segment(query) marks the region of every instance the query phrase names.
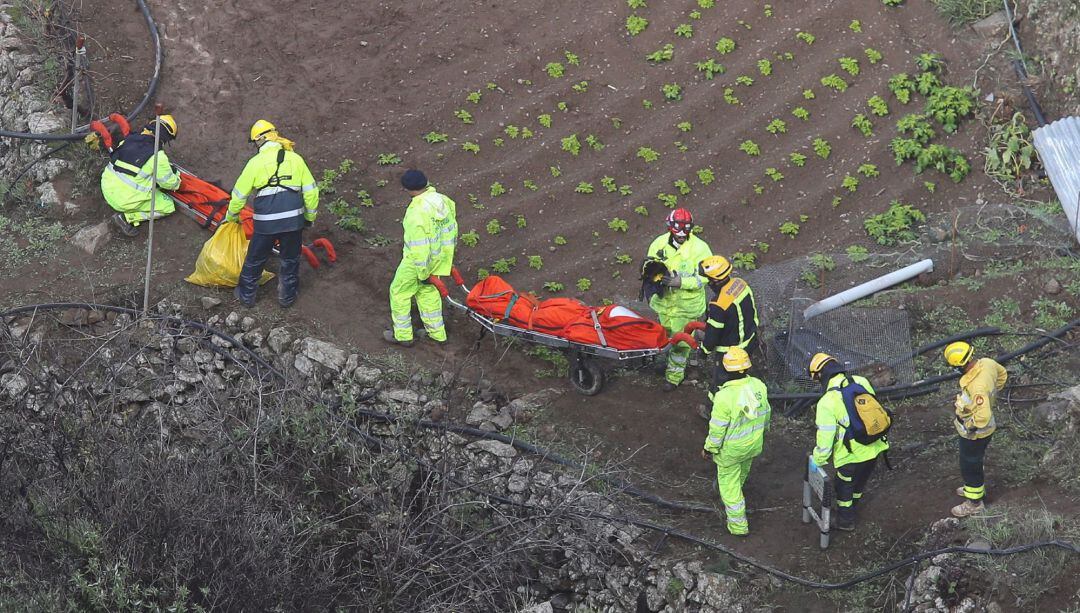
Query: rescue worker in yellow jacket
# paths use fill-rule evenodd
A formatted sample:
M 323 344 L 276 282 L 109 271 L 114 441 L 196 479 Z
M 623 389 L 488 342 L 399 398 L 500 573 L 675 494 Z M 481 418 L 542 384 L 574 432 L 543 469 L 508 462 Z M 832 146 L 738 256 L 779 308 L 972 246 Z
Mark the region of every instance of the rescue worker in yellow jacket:
M 253 124 L 249 132 L 249 139 L 259 151 L 248 162 L 233 187 L 226 222 L 238 222 L 240 212 L 252 197 L 254 231 L 234 295 L 244 306 L 251 307 L 255 302 L 257 286 L 265 265 L 277 243 L 280 261 L 278 288 L 278 301 L 282 308 L 290 308 L 297 298 L 299 286 L 299 259 L 301 254 L 303 230 L 316 220 L 319 197 L 318 185 L 303 158 L 293 151 L 294 143 L 280 135 L 274 125 L 266 120 L 260 119 Z
M 717 296 L 707 307 L 705 336 L 701 345 L 703 352 L 721 357 L 732 347 L 744 349 L 749 354 L 754 353 L 757 345 L 758 314 L 752 289 L 744 279 L 731 276 L 733 268 L 729 261 L 722 256 L 714 255 L 702 261 L 699 274 L 708 280 L 708 286 Z M 714 390 L 726 380 L 728 371 L 719 364 L 714 364 L 713 379 Z
M 846 406 L 840 389 L 848 378 L 862 386 L 870 395 L 875 393 L 869 381 L 861 376 L 847 374 L 843 366 L 836 358 L 821 352 L 813 356 L 808 369 L 811 378 L 821 382 L 824 392 L 817 402 L 815 419 L 816 427 L 816 445 L 812 453 L 810 470 L 826 466 L 831 458 L 835 464 L 836 472 L 835 496 L 838 508 L 836 528 L 852 532 L 855 528 L 855 508 L 873 471 L 878 457 L 890 448 L 884 437 L 865 446 L 854 440 L 845 441 L 845 432 L 851 425 Z
M 428 282 L 429 277 L 450 275 L 457 241 L 456 204 L 452 199 L 436 191 L 421 171 L 413 169 L 404 173 L 400 182 L 411 198 L 402 222 L 404 233 L 403 255 L 389 289 L 392 329 L 384 331 L 383 338 L 387 342 L 408 347 L 413 344 L 414 334 L 411 317 L 412 303 L 414 298 L 428 338 L 438 343 L 445 343 L 447 338 L 442 311 L 442 299 L 437 289 Z
M 671 212 L 667 219 L 668 232 L 656 238 L 647 250 L 646 258 L 662 262 L 670 272 L 660 280 L 666 291 L 661 295 L 653 295 L 649 301 L 650 307 L 657 313 L 660 323 L 670 335 L 681 332 L 687 324 L 703 317 L 706 307 L 706 279 L 698 274 L 701 261 L 713 255 L 709 246 L 692 232 L 694 219 L 688 209 L 680 208 Z M 690 346 L 685 343 L 678 343 L 668 352 L 664 391 L 672 391 L 683 381 L 691 350 Z
M 149 122 L 139 134 L 132 134 L 119 143 L 110 154 L 110 161 L 101 174 L 100 185 L 103 196 L 112 209 L 118 212 L 112 216 L 113 223 L 124 236 L 131 237 L 138 235 L 137 227 L 144 221 L 148 221 L 153 207 L 155 220 L 175 212 L 174 201 L 161 191 L 178 189 L 181 181 L 179 173 L 175 170 L 163 148 L 159 148 L 156 156 L 157 164 L 157 183 L 156 202 L 152 202 L 151 194 L 155 160 L 154 147 L 154 133 L 156 124 L 160 124 L 160 145 L 169 144 L 177 135 L 177 125 L 172 115 L 162 115 Z
M 1006 369 L 991 358 L 972 359 L 973 349 L 968 343 L 960 341 L 949 344 L 943 352 L 947 363 L 963 373 L 959 381 L 960 392 L 955 399 L 955 428 L 958 434 L 959 462 L 964 485 L 956 490 L 957 495 L 964 497 L 965 501 L 950 510 L 955 517 L 966 517 L 983 511 L 985 491 L 984 456 L 996 427 L 993 411 L 996 395 L 1004 386 L 1008 377 Z
M 722 364 L 730 376 L 713 396 L 713 407 L 709 422 L 709 430 L 701 456 L 716 463 L 718 488 L 725 507 L 728 531 L 734 535 L 747 535 L 748 531 L 745 500 L 742 489 L 750 470 L 753 458 L 762 452 L 764 435 L 768 428 L 771 415 L 766 386 L 762 381 L 747 374 L 752 365 L 748 352 L 738 347 L 732 347 L 723 355 Z

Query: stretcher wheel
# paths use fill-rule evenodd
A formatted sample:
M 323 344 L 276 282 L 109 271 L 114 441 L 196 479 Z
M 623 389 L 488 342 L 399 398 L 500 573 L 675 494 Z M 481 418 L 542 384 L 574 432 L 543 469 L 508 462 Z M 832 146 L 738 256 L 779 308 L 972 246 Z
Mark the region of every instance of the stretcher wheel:
M 575 390 L 582 395 L 591 396 L 595 395 L 599 393 L 604 383 L 604 374 L 600 366 L 590 361 L 584 360 L 577 360 L 571 365 L 569 373 L 571 383 Z

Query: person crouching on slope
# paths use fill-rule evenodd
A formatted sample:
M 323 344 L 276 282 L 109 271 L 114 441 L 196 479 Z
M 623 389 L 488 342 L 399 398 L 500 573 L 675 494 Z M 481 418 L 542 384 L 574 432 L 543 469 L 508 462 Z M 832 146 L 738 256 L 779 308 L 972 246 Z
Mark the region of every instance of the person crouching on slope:
M 103 169 L 100 180 L 102 194 L 109 206 L 117 212 L 112 218 L 113 223 L 124 237 L 135 237 L 138 233 L 138 226 L 145 221 L 149 221 L 152 207 L 155 219 L 167 216 L 175 211 L 174 201 L 161 190 L 174 190 L 180 188 L 181 176 L 172 165 L 163 147 L 175 139 L 178 133 L 177 123 L 171 115 L 161 115 L 150 121 L 140 133 L 129 135 L 111 152 L 109 164 Z M 159 127 L 160 147 L 155 156 L 155 127 Z M 152 195 L 155 160 L 157 173 L 157 192 Z
M 450 274 L 457 240 L 456 205 L 453 200 L 437 192 L 429 183 L 425 175 L 420 170 L 407 170 L 401 178 L 401 183 L 411 199 L 402 221 L 404 233 L 402 258 L 389 288 L 392 329 L 383 331 L 383 339 L 387 342 L 407 347 L 412 346 L 414 335 L 411 316 L 412 302 L 414 297 L 428 338 L 437 343 L 445 343 L 447 338 L 442 311 L 442 299 L 437 289 L 427 281 L 431 275 L 445 276 Z
M 751 366 L 750 357 L 744 349 L 731 346 L 722 358 L 722 366 L 728 373 L 727 379 L 714 394 L 708 434 L 701 454 L 704 459 L 710 459 L 716 464 L 718 488 L 725 508 L 728 531 L 734 535 L 748 535 L 745 500 L 742 488 L 748 476 L 753 458 L 762 452 L 764 435 L 770 425 L 771 409 L 767 397 L 766 385 L 760 380 L 747 374 Z

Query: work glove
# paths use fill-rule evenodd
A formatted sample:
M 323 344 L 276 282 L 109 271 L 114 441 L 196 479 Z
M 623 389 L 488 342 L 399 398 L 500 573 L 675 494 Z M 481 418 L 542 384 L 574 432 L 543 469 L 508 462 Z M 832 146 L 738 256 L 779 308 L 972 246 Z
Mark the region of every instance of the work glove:
M 670 275 L 666 275 L 661 279 L 661 283 L 667 287 L 676 288 L 680 288 L 682 283 L 681 278 L 677 273 Z
M 228 212 L 223 220 L 227 223 L 239 223 L 239 213 Z
M 808 464 L 810 472 L 815 472 L 820 468 L 816 462 L 814 460 L 811 456 L 808 460 Z

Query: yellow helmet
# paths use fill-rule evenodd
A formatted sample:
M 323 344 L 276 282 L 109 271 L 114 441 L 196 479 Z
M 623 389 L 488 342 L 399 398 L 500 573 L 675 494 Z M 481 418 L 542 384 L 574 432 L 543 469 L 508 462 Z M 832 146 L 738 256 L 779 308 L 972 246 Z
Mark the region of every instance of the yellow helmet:
M 728 260 L 721 256 L 714 255 L 703 259 L 699 266 L 699 272 L 704 276 L 715 281 L 719 281 L 729 276 L 732 270 L 732 266 Z
M 969 362 L 973 353 L 972 345 L 962 341 L 958 341 L 948 344 L 944 350 L 944 357 L 949 365 L 955 367 L 963 367 Z
M 251 126 L 249 134 L 249 139 L 251 142 L 255 142 L 273 132 L 277 131 L 276 127 L 270 122 L 263 119 L 259 119 Z
M 742 372 L 750 369 L 752 365 L 749 355 L 745 350 L 739 347 L 730 347 L 724 355 L 722 361 L 723 366 L 725 371 L 730 372 Z
M 811 359 L 808 370 L 811 378 L 816 379 L 820 378 L 821 373 L 826 364 L 838 361 L 833 356 L 823 353 L 817 353 Z
M 172 115 L 168 114 L 163 114 L 148 122 L 145 128 L 145 133 L 153 134 L 155 128 L 155 124 L 160 125 L 161 129 L 163 135 L 170 139 L 176 138 L 178 131 L 177 123 Z

